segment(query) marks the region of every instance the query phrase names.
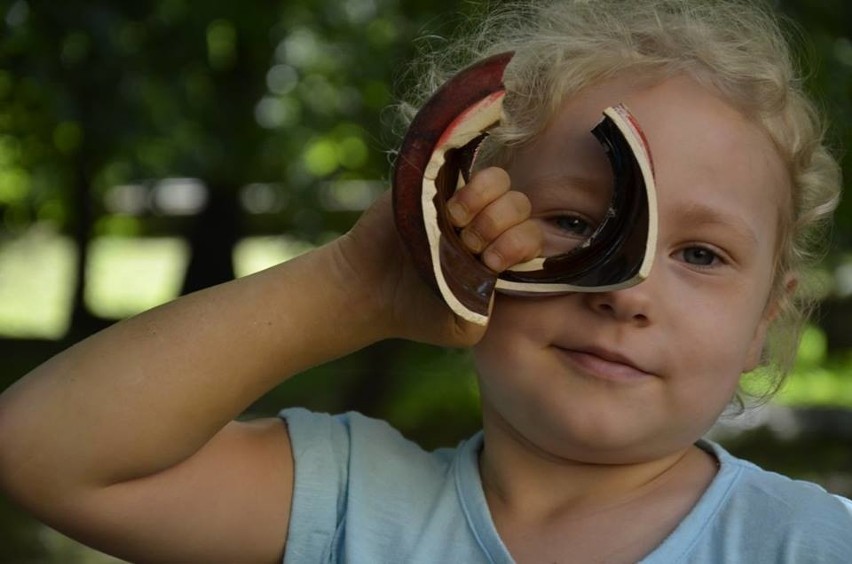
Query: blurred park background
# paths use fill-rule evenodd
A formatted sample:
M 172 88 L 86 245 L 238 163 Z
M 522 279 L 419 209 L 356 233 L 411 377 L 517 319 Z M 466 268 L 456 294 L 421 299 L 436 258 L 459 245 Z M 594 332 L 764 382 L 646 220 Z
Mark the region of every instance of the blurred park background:
M 62 0 L 1 0 L 0 19 L 0 391 L 53 354 L 111 323 L 185 293 L 262 269 L 341 234 L 386 185 L 399 133 L 388 107 L 406 87 L 406 67 L 422 44 L 437 46 L 483 4 L 442 0 L 202 0 Z M 852 492 L 852 200 L 846 197 L 841 207 L 831 250 L 807 286 L 821 297 L 819 316 L 806 332 L 794 377 L 770 405 L 720 427 L 716 435 L 733 450 L 769 468 L 819 481 L 839 493 Z M 357 410 L 386 419 L 428 447 L 453 444 L 478 428 L 477 394 L 464 353 L 388 341 L 301 376 L 255 403 L 248 415 L 269 415 L 290 404 L 326 411 Z M 815 64 L 807 84 L 831 117 L 831 140 L 842 156 L 846 179 L 852 174 L 852 50 L 852 4 L 841 0 L 780 0 L 774 3 L 800 25 L 807 43 L 798 54 Z M 31 520 L 0 496 L 0 562 L 109 562 Z

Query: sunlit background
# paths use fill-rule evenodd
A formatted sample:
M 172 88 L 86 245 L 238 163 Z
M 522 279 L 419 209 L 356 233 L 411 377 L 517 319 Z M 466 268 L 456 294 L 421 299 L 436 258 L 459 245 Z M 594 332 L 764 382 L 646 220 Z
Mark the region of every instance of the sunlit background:
M 290 258 L 342 233 L 385 186 L 400 130 L 390 106 L 411 78 L 405 67 L 420 46 L 438 46 L 483 5 L 442 0 L 294 0 L 250 3 L 227 0 L 141 0 L 136 2 L 17 0 L 0 4 L 0 390 L 64 347 L 115 321 L 202 287 L 245 275 Z M 805 333 L 795 374 L 771 405 L 724 424 L 715 432 L 731 449 L 770 468 L 819 481 L 835 491 L 852 495 L 852 200 L 847 197 L 841 208 L 831 250 L 807 284 L 823 301 L 817 320 Z M 389 341 L 303 375 L 258 401 L 247 415 L 269 414 L 293 404 L 326 411 L 357 410 L 386 419 L 426 446 L 450 445 L 478 428 L 477 394 L 467 356 L 459 352 Z M 800 56 L 819 62 L 807 83 L 832 118 L 832 144 L 852 148 L 852 42 L 846 22 L 852 21 L 852 3 L 787 0 L 775 4 L 803 27 L 811 44 Z M 0 497 L 0 562 L 106 562 L 110 560 L 34 522 Z M 850 178 L 850 158 L 844 157 L 844 169 Z

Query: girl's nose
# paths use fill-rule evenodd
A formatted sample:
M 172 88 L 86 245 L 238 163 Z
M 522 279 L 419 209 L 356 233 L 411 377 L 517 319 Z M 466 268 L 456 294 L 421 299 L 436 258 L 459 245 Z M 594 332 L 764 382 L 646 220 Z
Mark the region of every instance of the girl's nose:
M 645 326 L 651 323 L 651 301 L 649 293 L 648 279 L 638 285 L 625 289 L 614 291 L 583 294 L 589 307 L 598 313 L 619 321 L 634 324 L 638 326 Z

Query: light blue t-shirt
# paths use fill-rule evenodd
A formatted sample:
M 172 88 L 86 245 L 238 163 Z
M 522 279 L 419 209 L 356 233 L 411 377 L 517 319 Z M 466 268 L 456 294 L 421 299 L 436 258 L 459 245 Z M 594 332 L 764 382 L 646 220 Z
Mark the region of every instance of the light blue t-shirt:
M 280 416 L 287 421 L 295 462 L 295 485 L 284 564 L 342 562 L 371 564 L 388 563 L 513 563 L 492 522 L 480 480 L 477 458 L 483 441 L 481 432 L 455 448 L 426 452 L 385 423 L 356 413 L 333 416 L 296 408 L 282 411 Z M 790 479 L 736 458 L 714 443 L 702 441 L 699 446 L 713 452 L 720 462 L 719 472 L 698 503 L 666 540 L 642 561 L 646 564 L 701 563 L 852 563 L 852 504 L 811 483 Z

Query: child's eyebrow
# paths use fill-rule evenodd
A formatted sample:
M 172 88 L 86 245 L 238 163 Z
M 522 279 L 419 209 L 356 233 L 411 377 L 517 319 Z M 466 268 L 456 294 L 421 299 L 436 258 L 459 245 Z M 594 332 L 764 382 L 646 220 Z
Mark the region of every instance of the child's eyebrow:
M 737 214 L 728 212 L 702 203 L 695 202 L 676 211 L 675 216 L 680 224 L 697 226 L 714 225 L 725 228 L 727 232 L 756 245 L 758 244 L 758 238 L 754 230 L 747 221 Z

